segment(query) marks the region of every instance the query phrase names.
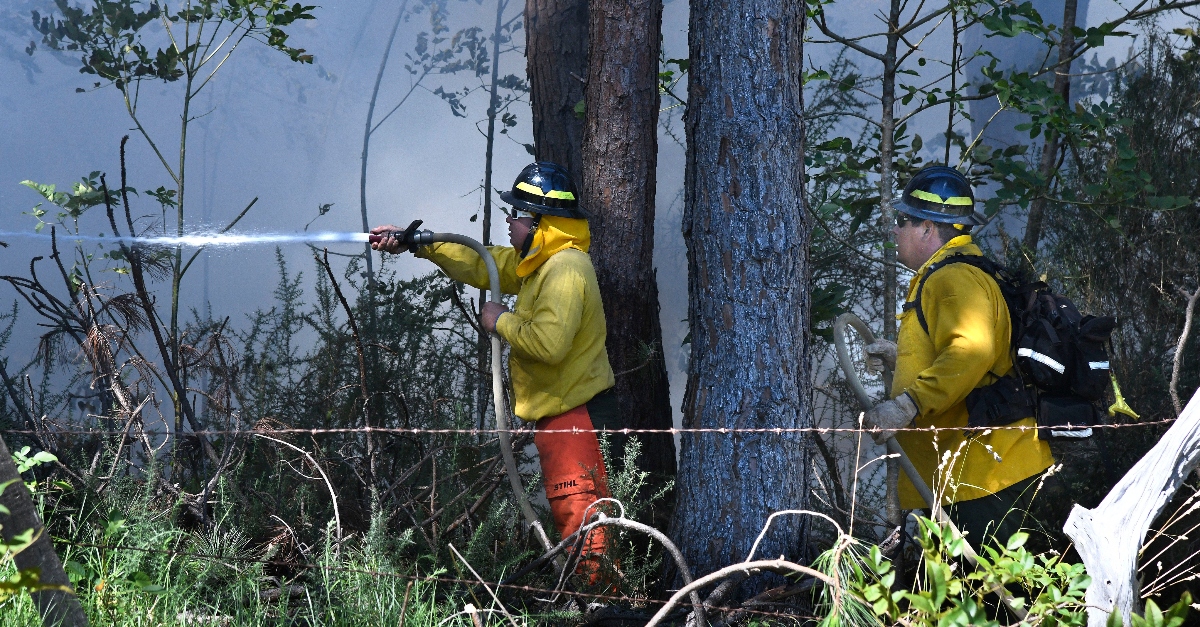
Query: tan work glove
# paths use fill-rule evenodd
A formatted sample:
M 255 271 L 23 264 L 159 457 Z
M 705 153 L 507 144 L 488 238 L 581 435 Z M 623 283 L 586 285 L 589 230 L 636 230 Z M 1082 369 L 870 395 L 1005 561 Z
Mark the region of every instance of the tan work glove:
M 882 373 L 886 365 L 887 370 L 895 371 L 897 356 L 897 347 L 896 343 L 885 339 L 880 339 L 866 346 L 864 350 L 867 358 L 866 369 L 868 373 Z
M 909 426 L 918 414 L 918 409 L 908 393 L 902 393 L 898 398 L 881 402 L 865 414 L 864 421 L 868 427 L 872 428 L 871 436 L 875 443 L 882 445 L 895 434 L 895 430 Z

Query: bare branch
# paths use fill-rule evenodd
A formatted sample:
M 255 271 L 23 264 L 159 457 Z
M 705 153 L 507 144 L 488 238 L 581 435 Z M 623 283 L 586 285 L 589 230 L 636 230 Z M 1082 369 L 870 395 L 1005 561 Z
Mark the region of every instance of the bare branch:
M 1177 415 L 1182 413 L 1182 405 L 1178 391 L 1178 386 L 1186 347 L 1190 334 L 1197 302 L 1200 301 L 1200 284 L 1196 291 L 1188 297 L 1184 325 L 1176 347 L 1173 362 L 1172 373 L 1169 386 L 1170 397 Z

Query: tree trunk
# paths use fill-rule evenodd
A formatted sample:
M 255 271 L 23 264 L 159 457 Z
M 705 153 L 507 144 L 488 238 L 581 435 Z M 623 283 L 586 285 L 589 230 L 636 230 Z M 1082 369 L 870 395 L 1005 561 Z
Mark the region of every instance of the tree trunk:
M 621 411 L 629 428 L 669 429 L 673 423 L 662 345 L 657 284 L 652 262 L 653 254 L 659 97 L 657 84 L 661 25 L 662 0 L 593 0 L 590 6 L 590 42 L 583 144 L 582 204 L 592 213 L 592 255 L 605 305 L 608 357 L 618 374 L 616 390 Z M 653 474 L 656 484 L 674 475 L 676 464 L 673 437 L 666 433 L 640 435 L 644 446 L 640 466 Z M 662 503 L 653 517 L 657 527 L 668 522 L 670 505 Z
M 1031 257 L 1035 258 L 1042 227 L 1047 200 L 1044 196 L 1049 194 L 1051 179 L 1056 169 L 1060 147 L 1060 139 L 1057 132 L 1047 128 L 1039 165 L 1039 176 L 1046 185 L 1045 194 L 1032 200 L 1026 224 L 1026 228 L 1023 239 L 1023 246 Z M 1069 106 L 1070 82 L 1070 60 L 1075 47 L 1075 42 L 1073 30 L 1076 23 L 1078 0 L 1065 0 L 1062 32 L 1062 36 L 1058 47 L 1058 61 L 1054 70 L 1055 79 L 1053 86 L 1054 94 L 1061 99 L 1061 106 Z
M 685 428 L 806 428 L 812 425 L 809 359 L 810 276 L 809 251 L 811 226 L 805 203 L 803 177 L 804 137 L 801 77 L 804 4 L 779 0 L 692 0 L 689 32 L 690 68 L 686 129 L 688 145 L 683 226 L 688 251 L 691 354 L 684 408 Z M 672 531 L 697 577 L 746 558 L 750 547 L 771 512 L 807 507 L 808 437 L 802 432 L 685 433 L 680 458 L 679 501 Z M 795 516 L 778 517 L 758 550 L 758 556 L 800 558 L 805 521 Z M 765 588 L 766 580 L 745 581 L 740 592 L 748 595 Z
M 897 254 L 892 227 L 895 215 L 893 191 L 895 187 L 895 173 L 893 169 L 895 154 L 895 90 L 897 69 L 897 51 L 900 35 L 898 31 L 901 9 L 901 0 L 891 0 L 882 74 L 879 162 L 880 217 L 885 237 L 884 258 L 887 263 L 884 268 L 883 333 L 885 338 L 892 341 L 897 339 L 898 270 L 896 266 Z
M 18 570 L 37 569 L 42 584 L 60 585 L 70 587 L 70 582 L 54 549 L 49 535 L 39 519 L 32 499 L 20 476 L 4 441 L 0 436 L 0 486 L 7 484 L 0 496 L 0 504 L 11 513 L 6 514 L 0 513 L 0 539 L 6 544 L 12 544 L 15 536 L 33 528 L 38 538 L 28 547 L 13 558 Z M 43 625 L 59 627 L 87 626 L 88 622 L 77 597 L 72 593 L 55 590 L 44 590 L 31 594 L 42 618 Z
M 527 74 L 529 82 L 536 159 L 556 162 L 567 168 L 579 183 L 583 168 L 582 152 L 583 122 L 574 109 L 584 98 L 584 78 L 587 73 L 588 33 L 588 0 L 526 0 L 525 15 Z
M 496 134 L 495 125 L 500 102 L 498 95 L 499 84 L 500 46 L 503 24 L 503 14 L 508 5 L 508 0 L 497 0 L 494 31 L 492 38 L 492 54 L 491 75 L 489 87 L 489 107 L 487 111 L 487 121 L 484 180 L 482 191 L 483 200 L 482 219 L 482 242 L 484 246 L 492 245 L 491 233 L 492 225 L 492 204 L 494 149 Z M 487 400 L 491 392 L 487 378 L 479 375 L 476 398 L 478 428 L 484 430 L 488 404 Z M 490 353 L 490 335 L 480 324 L 476 348 L 476 368 L 478 372 L 487 372 Z M 478 314 L 482 315 L 482 308 L 487 299 L 487 289 L 479 289 Z

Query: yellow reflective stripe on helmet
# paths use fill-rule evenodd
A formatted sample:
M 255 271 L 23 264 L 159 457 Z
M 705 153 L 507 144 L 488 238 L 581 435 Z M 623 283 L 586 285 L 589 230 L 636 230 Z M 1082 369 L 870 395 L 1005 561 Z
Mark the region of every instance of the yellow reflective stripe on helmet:
M 950 197 L 945 199 L 934 193 L 921 190 L 912 190 L 911 195 L 916 198 L 927 201 L 941 204 L 954 205 L 962 205 L 969 206 L 973 205 L 972 199 L 968 197 Z
M 516 188 L 526 192 L 549 198 L 564 200 L 574 200 L 575 196 L 571 192 L 554 190 L 544 193 L 540 188 L 531 184 L 524 182 L 517 182 Z

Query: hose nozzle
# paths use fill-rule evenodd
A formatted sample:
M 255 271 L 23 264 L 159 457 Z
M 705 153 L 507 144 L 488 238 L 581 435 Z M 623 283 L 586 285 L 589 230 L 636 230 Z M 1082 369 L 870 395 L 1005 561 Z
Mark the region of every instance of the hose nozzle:
M 400 232 L 393 231 L 376 234 L 370 234 L 368 237 L 368 242 L 373 243 L 377 243 L 388 237 L 393 237 L 399 241 L 400 245 L 400 250 L 407 250 L 414 253 L 418 247 L 433 243 L 433 233 L 429 231 L 417 231 L 423 220 L 414 220 L 404 231 Z

